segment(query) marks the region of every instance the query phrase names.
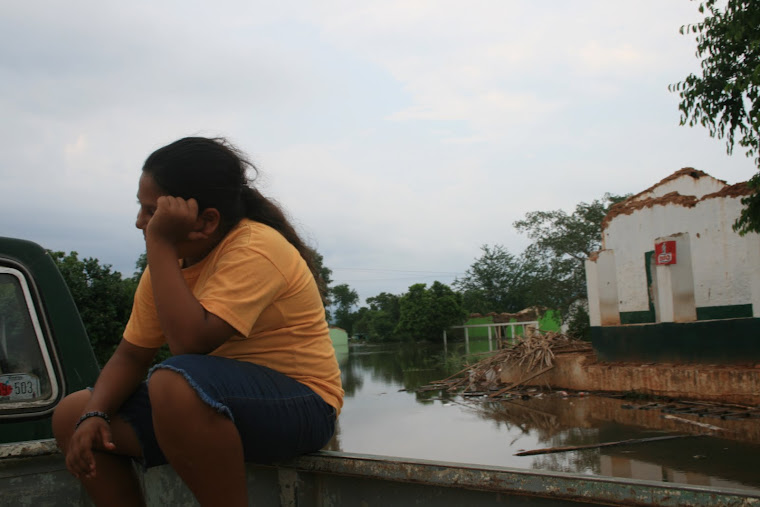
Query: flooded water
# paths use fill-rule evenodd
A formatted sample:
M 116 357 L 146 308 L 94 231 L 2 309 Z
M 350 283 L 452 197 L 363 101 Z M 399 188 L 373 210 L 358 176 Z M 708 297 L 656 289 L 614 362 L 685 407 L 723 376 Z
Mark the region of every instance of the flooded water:
M 417 388 L 456 373 L 455 359 L 463 354 L 463 345 L 450 345 L 445 355 L 442 347 L 416 345 L 352 345 L 348 354 L 340 358 L 346 396 L 336 435 L 328 449 L 348 452 L 444 461 L 639 479 L 747 490 L 760 493 L 760 474 L 756 465 L 760 454 L 760 419 L 728 420 L 702 418 L 698 421 L 725 428 L 726 439 L 700 435 L 704 431 L 695 426 L 664 418 L 660 410 L 635 410 L 638 403 L 597 396 L 563 396 L 558 393 L 543 393 L 529 398 L 493 402 L 447 394 L 440 391 L 416 392 Z M 529 456 L 514 456 L 519 451 L 683 434 L 695 436 L 670 440 Z

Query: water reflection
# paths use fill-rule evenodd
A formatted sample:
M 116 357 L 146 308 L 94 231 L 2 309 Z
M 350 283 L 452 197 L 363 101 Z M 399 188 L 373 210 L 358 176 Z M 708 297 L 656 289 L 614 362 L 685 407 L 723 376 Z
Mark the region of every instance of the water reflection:
M 562 397 L 556 394 L 498 402 L 467 399 L 442 391 L 414 392 L 418 387 L 449 376 L 459 370 L 457 362 L 451 360 L 464 354 L 462 347 L 449 343 L 447 357 L 440 346 L 429 345 L 353 346 L 341 363 L 346 398 L 337 433 L 328 449 L 350 452 L 621 477 L 760 490 L 760 479 L 753 464 L 760 453 L 760 425 L 751 421 L 721 421 L 715 423 L 728 429 L 726 438 L 698 437 L 617 447 L 588 449 L 561 453 L 519 457 L 513 454 L 522 450 L 564 446 L 573 446 L 700 431 L 676 421 L 663 419 L 660 411 L 624 410 L 619 400 L 597 397 Z

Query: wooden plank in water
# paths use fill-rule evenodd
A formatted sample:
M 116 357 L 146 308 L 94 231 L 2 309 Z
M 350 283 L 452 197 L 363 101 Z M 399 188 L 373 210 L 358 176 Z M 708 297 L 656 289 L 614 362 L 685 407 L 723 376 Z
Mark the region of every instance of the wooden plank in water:
M 557 447 L 524 451 L 513 454 L 516 456 L 523 456 L 554 453 L 565 452 L 587 449 L 606 447 L 624 445 L 628 445 L 651 442 L 682 438 L 701 436 L 702 435 L 670 435 L 666 436 L 643 438 L 593 444 Z

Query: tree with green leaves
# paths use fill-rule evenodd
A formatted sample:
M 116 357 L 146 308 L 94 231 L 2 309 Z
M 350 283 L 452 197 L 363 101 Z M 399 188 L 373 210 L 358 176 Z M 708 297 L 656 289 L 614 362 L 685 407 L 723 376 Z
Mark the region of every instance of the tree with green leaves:
M 49 252 L 67 284 L 80 314 L 97 359 L 102 366 L 109 359 L 122 337 L 125 326 L 130 316 L 136 283 L 135 279 L 122 279 L 120 272 L 112 271 L 110 265 L 101 265 L 97 259 L 91 258 L 79 259 L 77 251 L 66 255 L 63 251 Z
M 315 250 L 313 250 L 314 262 L 322 282 L 324 283 L 325 287 L 329 287 L 332 282 L 332 270 L 324 265 L 324 258 L 322 254 Z
M 424 283 L 415 284 L 409 287 L 408 292 L 401 296 L 399 303 L 399 321 L 395 331 L 398 336 L 403 337 L 409 341 L 430 340 L 434 341 L 440 339 L 443 330 L 451 326 L 463 323 L 466 317 L 466 313 L 462 305 L 461 296 L 443 283 L 436 281 L 428 290 Z
M 312 248 L 311 251 L 313 256 L 313 260 L 318 274 L 316 281 L 320 289 L 324 294 L 323 299 L 325 306 L 326 318 L 329 322 L 332 318 L 330 313 L 331 297 L 330 285 L 332 282 L 332 270 L 324 265 L 324 257 L 317 250 Z
M 565 321 L 572 305 L 577 301 L 586 299 L 585 261 L 591 253 L 601 248 L 601 225 L 611 206 L 625 199 L 629 196 L 618 196 L 607 193 L 601 198 L 588 203 L 582 202 L 577 205 L 571 215 L 562 210 L 528 212 L 523 220 L 516 221 L 513 225 L 518 231 L 527 234 L 534 242 L 525 250 L 525 255 L 543 266 L 541 273 L 532 288 L 532 296 L 533 304 L 544 306 L 558 310 Z
M 482 254 L 466 271 L 463 277 L 455 279 L 453 285 L 462 295 L 464 307 L 470 312 L 482 313 L 499 312 L 518 312 L 531 304 L 532 285 L 540 278 L 539 273 L 542 267 L 526 256 L 514 256 L 501 245 L 489 246 L 484 244 L 481 248 Z
M 357 318 L 354 324 L 354 332 L 362 334 L 372 341 L 393 341 L 399 339 L 394 333 L 400 317 L 400 297 L 386 292 L 382 292 L 374 297 L 367 298 L 368 307 L 361 307 L 357 313 Z
M 143 252 L 138 258 L 135 264 L 136 271 L 133 274 L 132 278 L 138 281 L 147 267 L 147 253 Z
M 683 34 L 696 34 L 697 47 L 696 55 L 701 61 L 701 75 L 691 74 L 682 81 L 669 86 L 669 90 L 678 92 L 680 97 L 681 125 L 700 125 L 707 128 L 710 136 L 726 140 L 727 153 L 731 154 L 736 142 L 746 150 L 747 157 L 754 157 L 755 164 L 760 167 L 760 3 L 756 0 L 707 0 L 699 3 L 698 11 L 706 16 L 700 23 L 683 25 L 679 31 Z M 748 183 L 753 193 L 741 200 L 745 206 L 733 228 L 743 234 L 750 232 L 760 232 L 760 173 L 756 173 Z
M 353 314 L 352 331 L 352 338 L 366 339 L 372 341 L 380 341 L 372 335 L 371 328 L 371 319 L 370 310 L 367 306 L 362 306 Z
M 463 324 L 467 316 L 467 312 L 463 308 L 461 295 L 452 290 L 449 286 L 438 281 L 435 281 L 428 290 L 430 297 L 430 305 L 429 310 L 432 323 L 431 328 L 431 333 L 436 340 L 440 337 L 443 330 L 453 325 Z
M 346 284 L 339 284 L 332 288 L 330 292 L 334 310 L 333 315 L 333 320 L 336 325 L 346 330 L 350 337 L 353 333 L 353 323 L 356 319 L 356 313 L 352 311 L 359 301 L 358 293 Z

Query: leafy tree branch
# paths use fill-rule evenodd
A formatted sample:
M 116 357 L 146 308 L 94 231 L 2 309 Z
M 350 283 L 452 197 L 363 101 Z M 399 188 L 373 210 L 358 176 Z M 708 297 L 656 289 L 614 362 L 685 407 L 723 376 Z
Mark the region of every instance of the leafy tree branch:
M 699 3 L 698 11 L 705 16 L 701 22 L 681 26 L 681 34 L 696 34 L 696 57 L 701 60 L 701 75 L 691 74 L 682 81 L 669 86 L 669 90 L 678 92 L 680 99 L 681 125 L 700 125 L 707 128 L 710 136 L 726 141 L 727 153 L 731 155 L 736 144 L 744 148 L 748 157 L 754 157 L 755 166 L 760 167 L 760 3 L 755 0 L 708 0 Z M 760 172 L 751 178 L 748 183 L 754 194 L 741 199 L 745 207 L 734 225 L 734 229 L 742 234 L 749 232 L 760 232 Z

